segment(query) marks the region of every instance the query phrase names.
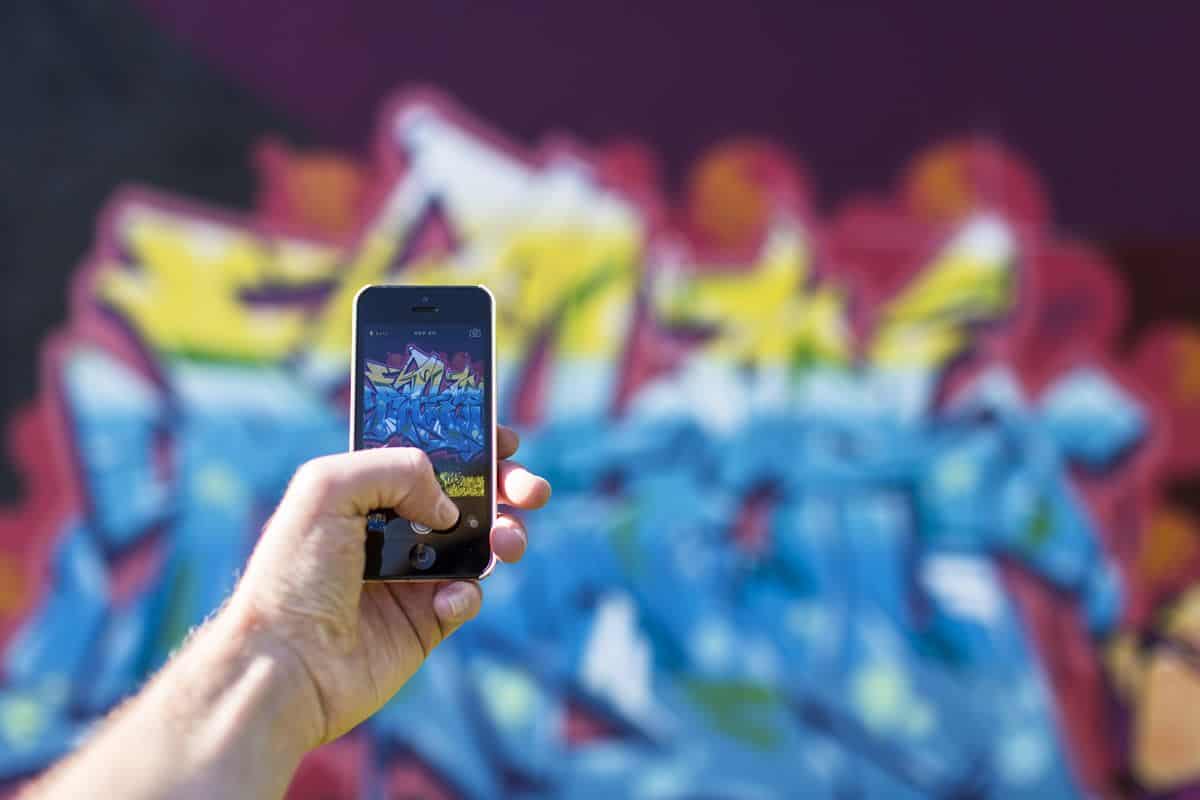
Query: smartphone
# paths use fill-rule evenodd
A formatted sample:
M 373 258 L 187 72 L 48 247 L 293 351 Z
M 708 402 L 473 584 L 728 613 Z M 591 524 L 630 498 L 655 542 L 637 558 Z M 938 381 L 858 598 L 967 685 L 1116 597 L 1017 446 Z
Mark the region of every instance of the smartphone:
M 460 509 L 458 524 L 441 532 L 398 516 L 393 509 L 377 509 L 367 514 L 365 581 L 481 579 L 494 567 L 490 536 L 496 511 L 494 297 L 484 286 L 425 286 L 369 285 L 355 296 L 352 367 L 353 375 L 351 448 L 355 450 L 395 446 L 416 447 L 426 452 L 445 491 Z

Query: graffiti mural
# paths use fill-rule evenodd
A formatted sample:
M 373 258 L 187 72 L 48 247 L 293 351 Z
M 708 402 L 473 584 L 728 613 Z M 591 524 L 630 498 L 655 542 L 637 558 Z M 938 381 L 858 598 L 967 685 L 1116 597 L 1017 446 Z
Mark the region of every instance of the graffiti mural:
M 1200 521 L 1178 500 L 1181 481 L 1200 461 L 1200 332 L 1164 327 L 1124 344 L 1124 294 L 1099 253 L 1055 230 L 1041 182 L 1018 157 L 989 141 L 951 141 L 917 156 L 892 189 L 821 211 L 801 167 L 771 143 L 742 139 L 717 146 L 692 169 L 678 203 L 663 195 L 651 155 L 632 145 L 595 149 L 560 137 L 527 152 L 431 92 L 406 92 L 386 109 L 372 163 L 267 144 L 260 156 L 263 201 L 253 214 L 230 214 L 137 188 L 112 198 L 73 290 L 70 323 L 44 347 L 41 397 L 12 427 L 12 454 L 26 469 L 29 503 L 0 517 L 3 670 L 0 688 L 0 779 L 13 786 L 71 748 L 105 712 L 136 688 L 228 593 L 261 526 L 299 462 L 346 448 L 351 299 L 364 283 L 485 283 L 497 297 L 499 413 L 520 428 L 526 460 L 555 484 L 555 502 L 529 519 L 535 542 L 525 562 L 487 579 L 485 610 L 371 721 L 307 759 L 291 791 L 298 797 L 1135 797 L 1200 791 L 1200 716 L 1187 713 L 1200 688 Z M 369 364 L 368 440 L 418 440 L 469 461 L 479 453 L 482 386 L 469 357 L 408 347 Z

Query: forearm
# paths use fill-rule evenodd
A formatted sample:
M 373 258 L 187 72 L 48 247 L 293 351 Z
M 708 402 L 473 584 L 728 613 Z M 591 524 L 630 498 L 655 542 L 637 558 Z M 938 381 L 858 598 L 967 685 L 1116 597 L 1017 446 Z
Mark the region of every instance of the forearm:
M 281 643 L 257 633 L 244 614 L 228 608 L 198 632 L 141 693 L 107 719 L 79 751 L 28 789 L 22 796 L 28 800 L 92 796 L 98 791 L 113 798 L 265 798 L 282 796 L 305 750 L 314 743 L 314 731 L 297 729 L 291 709 L 297 704 L 312 702 L 313 686 Z

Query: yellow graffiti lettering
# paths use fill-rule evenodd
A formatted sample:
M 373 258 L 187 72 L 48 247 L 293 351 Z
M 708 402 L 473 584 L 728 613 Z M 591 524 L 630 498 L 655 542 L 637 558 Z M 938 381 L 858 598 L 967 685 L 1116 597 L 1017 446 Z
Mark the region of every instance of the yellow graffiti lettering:
M 400 372 L 396 378 L 395 385 L 398 389 L 408 389 L 412 395 L 423 393 L 427 389 L 434 393 L 442 391 L 442 384 L 445 373 L 445 368 L 441 360 L 430 357 L 414 369 Z
M 446 376 L 445 366 L 437 357 L 428 357 L 412 369 L 397 369 L 382 363 L 368 360 L 366 364 L 365 378 L 374 385 L 391 387 L 398 390 L 407 389 L 410 394 L 422 394 L 428 390 L 434 394 L 443 390 L 443 380 Z M 450 378 L 453 383 L 454 376 Z
M 468 366 L 458 373 L 452 372 L 448 374 L 449 383 L 450 389 L 482 388 L 482 384 Z
M 689 275 L 685 280 L 669 277 L 656 284 L 654 296 L 656 314 L 669 325 L 713 328 L 715 332 L 705 345 L 707 355 L 757 366 L 785 366 L 799 363 L 845 365 L 852 355 L 850 335 L 845 319 L 846 297 L 838 290 L 828 287 L 808 288 L 810 251 L 796 233 L 779 231 L 769 239 L 761 257 L 749 272 L 726 270 Z
M 438 478 L 446 494 L 451 497 L 483 497 L 486 490 L 484 475 L 468 475 L 458 472 L 439 472 Z
M 365 378 L 374 385 L 385 386 L 394 386 L 399 371 L 382 363 L 369 360 L 366 363 Z
M 1011 231 L 998 220 L 985 217 L 970 221 L 936 258 L 902 293 L 886 306 L 870 350 L 870 361 L 878 367 L 934 370 L 944 366 L 972 343 L 970 326 L 998 318 L 1012 309 L 1015 302 L 1015 243 Z
M 298 241 L 267 240 L 234 226 L 182 217 L 146 207 L 127 207 L 117 233 L 134 260 L 132 265 L 105 264 L 97 280 L 97 295 L 125 317 L 148 345 L 159 352 L 203 358 L 259 362 L 280 360 L 294 349 L 304 333 L 305 312 L 293 305 L 247 302 L 247 293 L 314 286 L 328 280 L 336 263 L 331 250 Z
M 636 289 L 638 242 L 634 230 L 622 235 L 575 229 L 508 230 L 489 232 L 500 241 L 473 242 L 483 259 L 424 259 L 408 265 L 400 272 L 390 273 L 389 268 L 404 242 L 378 235 L 368 237 L 361 251 L 352 259 L 342 282 L 312 328 L 313 348 L 330 359 L 340 359 L 350 346 L 352 297 L 363 285 L 399 281 L 409 285 L 481 284 L 490 288 L 497 300 L 497 356 L 502 360 L 522 361 L 543 336 L 548 336 L 551 345 L 562 358 L 614 358 L 621 352 Z

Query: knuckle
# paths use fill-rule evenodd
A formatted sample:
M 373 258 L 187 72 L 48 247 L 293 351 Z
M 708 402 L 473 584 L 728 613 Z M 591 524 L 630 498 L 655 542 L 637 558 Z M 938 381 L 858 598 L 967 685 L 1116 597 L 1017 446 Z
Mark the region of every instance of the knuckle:
M 419 448 L 407 447 L 402 449 L 403 469 L 411 475 L 419 475 L 432 474 L 433 471 L 432 464 L 427 454 Z
M 293 480 L 293 486 L 302 493 L 322 497 L 326 496 L 332 488 L 334 473 L 329 464 L 327 457 L 320 457 L 304 462 L 297 471 Z
M 433 473 L 432 465 L 426 453 L 417 447 L 393 448 L 393 486 L 396 493 L 394 497 L 397 505 L 404 505 L 411 502 L 420 495 L 427 476 L 431 478 Z

